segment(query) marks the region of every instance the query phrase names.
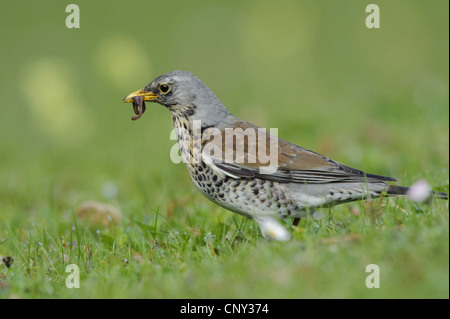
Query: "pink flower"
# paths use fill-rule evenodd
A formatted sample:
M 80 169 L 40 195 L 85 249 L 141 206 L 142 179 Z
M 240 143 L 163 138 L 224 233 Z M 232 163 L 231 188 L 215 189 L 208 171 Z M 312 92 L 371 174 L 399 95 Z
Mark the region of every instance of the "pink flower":
M 427 181 L 423 179 L 421 179 L 414 183 L 409 189 L 406 194 L 410 200 L 420 203 L 424 202 L 429 199 L 432 193 L 431 188 Z

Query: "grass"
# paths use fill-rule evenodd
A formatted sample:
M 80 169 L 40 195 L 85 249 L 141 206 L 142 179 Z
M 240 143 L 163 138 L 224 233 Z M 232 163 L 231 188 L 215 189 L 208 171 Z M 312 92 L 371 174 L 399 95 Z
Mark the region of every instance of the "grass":
M 212 204 L 193 188 L 183 164 L 176 165 L 169 161 L 171 121 L 168 111 L 152 103 L 139 121 L 131 122 L 131 107 L 122 103 L 123 97 L 147 84 L 158 75 L 177 69 L 190 70 L 206 83 L 235 115 L 265 128 L 278 128 L 278 136 L 363 171 L 397 178 L 405 187 L 424 177 L 435 190 L 449 192 L 448 23 L 448 1 L 379 1 L 382 28 L 373 31 L 365 28 L 365 5 L 350 1 L 285 1 L 276 7 L 270 1 L 230 1 L 219 3 L 202 0 L 183 2 L 111 1 L 108 8 L 80 0 L 81 29 L 65 28 L 65 5 L 46 0 L 28 4 L 26 12 L 21 4 L 8 3 L 0 14 L 6 28 L 0 28 L 4 49 L 0 53 L 2 103 L 0 109 L 0 256 L 15 259 L 0 263 L 0 298 L 449 298 L 449 226 L 448 201 L 434 200 L 427 204 L 418 204 L 399 198 L 350 203 L 322 210 L 323 219 L 304 219 L 296 229 L 284 221 L 293 238 L 284 244 L 263 239 L 255 223 Z M 110 204 L 120 211 L 110 219 L 86 219 L 79 214 L 80 204 L 89 200 Z M 80 289 L 66 288 L 67 265 L 76 264 L 80 270 Z M 380 267 L 380 288 L 368 289 L 365 284 L 369 263 Z
M 416 204 L 403 199 L 387 199 L 343 205 L 322 211 L 324 218 L 317 220 L 310 218 L 301 221 L 300 227 L 295 228 L 286 223 L 294 238 L 285 244 L 262 239 L 256 223 L 212 205 L 190 188 L 184 191 L 189 195 L 180 201 L 174 196 L 175 203 L 170 210 L 159 208 L 148 202 L 137 181 L 134 186 L 112 201 L 123 206 L 123 216 L 120 224 L 109 221 L 106 225 L 93 223 L 76 217 L 75 207 L 64 207 L 62 203 L 70 194 L 63 192 L 55 198 L 61 185 L 47 187 L 50 193 L 33 208 L 20 201 L 20 192 L 3 205 L 0 238 L 0 256 L 12 256 L 15 260 L 9 268 L 4 265 L 0 268 L 1 280 L 0 297 L 5 298 L 283 298 L 448 298 L 448 205 L 446 201 L 434 201 L 430 204 Z M 381 288 L 367 289 L 365 267 L 370 264 L 378 264 L 381 274 Z M 70 264 L 78 264 L 81 274 L 80 289 L 66 289 L 66 267 Z M 150 188 L 148 194 L 158 191 Z

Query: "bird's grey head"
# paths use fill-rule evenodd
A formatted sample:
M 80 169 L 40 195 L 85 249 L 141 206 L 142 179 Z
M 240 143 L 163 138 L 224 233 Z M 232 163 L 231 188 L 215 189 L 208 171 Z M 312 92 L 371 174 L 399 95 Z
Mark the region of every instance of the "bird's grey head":
M 156 102 L 168 108 L 174 115 L 188 118 L 190 120 L 202 120 L 202 125 L 215 125 L 220 118 L 227 117 L 230 113 L 209 88 L 193 74 L 186 71 L 173 71 L 156 78 L 143 89 L 135 92 L 131 94 L 124 99 L 125 102 L 131 102 L 132 98 L 136 96 L 142 96 L 144 101 Z

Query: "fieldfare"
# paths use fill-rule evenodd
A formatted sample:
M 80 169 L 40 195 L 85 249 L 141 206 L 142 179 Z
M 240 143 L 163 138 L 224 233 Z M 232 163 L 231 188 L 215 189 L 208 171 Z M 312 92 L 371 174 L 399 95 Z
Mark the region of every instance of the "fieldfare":
M 135 114 L 133 120 L 139 119 L 145 110 L 145 101 L 160 103 L 171 111 L 182 160 L 185 163 L 192 181 L 202 194 L 215 203 L 231 211 L 255 220 L 259 225 L 263 236 L 279 240 L 288 240 L 291 234 L 274 218 L 294 218 L 294 224 L 316 208 L 327 207 L 352 201 L 379 197 L 383 194 L 387 196 L 406 195 L 408 187 L 391 185 L 393 178 L 366 173 L 340 163 L 314 152 L 283 140 L 265 130 L 232 115 L 209 88 L 194 75 L 185 71 L 174 71 L 158 77 L 144 88 L 128 95 L 123 101 L 132 103 Z M 447 194 L 439 192 L 432 192 L 435 197 L 447 199 Z

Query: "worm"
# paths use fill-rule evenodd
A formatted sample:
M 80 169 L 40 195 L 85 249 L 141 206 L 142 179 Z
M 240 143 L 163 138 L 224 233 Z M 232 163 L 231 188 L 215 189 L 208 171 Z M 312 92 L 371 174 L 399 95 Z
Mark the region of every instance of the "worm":
M 131 119 L 134 121 L 140 118 L 145 111 L 146 109 L 146 107 L 143 96 L 135 96 L 131 99 L 133 99 L 133 109 L 136 116 L 133 116 Z

